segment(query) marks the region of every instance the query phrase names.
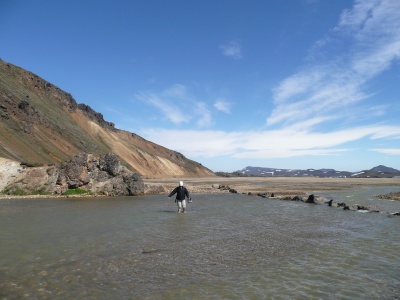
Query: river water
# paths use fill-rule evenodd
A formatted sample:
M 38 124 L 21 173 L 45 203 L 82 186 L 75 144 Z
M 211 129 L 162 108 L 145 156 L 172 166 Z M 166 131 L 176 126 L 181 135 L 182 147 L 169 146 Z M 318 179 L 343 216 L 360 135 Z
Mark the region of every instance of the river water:
M 84 199 L 74 198 L 62 199 L 4 200 L 0 202 L 0 299 L 400 299 L 400 217 L 382 213 L 360 213 L 318 205 L 233 194 L 195 194 L 186 214 L 178 214 L 173 200 L 163 195 L 152 196 Z M 400 211 L 400 202 L 375 199 L 373 195 L 399 190 L 394 187 L 378 187 L 345 191 L 323 195 L 341 202 L 380 206 L 383 211 Z

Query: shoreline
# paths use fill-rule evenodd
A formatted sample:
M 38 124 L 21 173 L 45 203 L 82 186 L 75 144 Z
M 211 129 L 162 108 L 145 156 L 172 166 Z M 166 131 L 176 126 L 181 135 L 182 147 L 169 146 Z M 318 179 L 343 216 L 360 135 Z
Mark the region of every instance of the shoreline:
M 223 192 L 213 187 L 213 184 L 224 185 L 234 189 L 239 193 L 263 193 L 267 192 L 279 195 L 304 195 L 352 189 L 355 188 L 377 186 L 399 186 L 400 192 L 400 178 L 331 178 L 309 177 L 204 177 L 200 178 L 176 178 L 154 179 L 142 179 L 147 186 L 163 186 L 169 191 L 176 187 L 181 179 L 191 193 L 220 193 Z
M 399 194 L 400 192 L 400 178 L 330 178 L 308 177 L 207 177 L 201 177 L 199 178 L 172 178 L 150 179 L 143 179 L 145 186 L 145 191 L 144 195 L 152 195 L 167 194 L 178 185 L 181 179 L 191 194 L 220 194 L 229 193 L 229 189 L 221 189 L 214 187 L 217 185 L 231 188 L 242 194 L 274 193 L 275 197 L 294 196 L 306 196 L 312 194 L 331 192 L 357 188 L 379 186 L 399 186 Z M 23 195 L 17 196 L 0 194 L 0 200 L 25 199 L 30 199 L 69 198 L 96 198 L 109 197 L 104 195 L 40 195 Z

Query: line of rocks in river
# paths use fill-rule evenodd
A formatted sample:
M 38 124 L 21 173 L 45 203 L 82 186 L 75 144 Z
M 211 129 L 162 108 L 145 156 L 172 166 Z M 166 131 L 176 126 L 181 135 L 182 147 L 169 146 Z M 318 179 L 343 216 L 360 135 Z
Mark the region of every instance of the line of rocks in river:
M 371 212 L 376 212 L 378 213 L 382 211 L 375 205 L 369 206 L 365 206 L 358 204 L 347 205 L 346 203 L 342 202 L 337 202 L 332 199 L 325 202 L 325 199 L 312 194 L 305 198 L 301 196 L 287 196 L 275 197 L 274 193 L 267 192 L 257 193 L 247 192 L 249 193 L 243 193 L 252 196 L 257 196 L 265 198 L 271 198 L 280 200 L 291 201 L 297 201 L 306 203 L 321 204 L 327 204 L 328 207 L 341 208 L 344 210 L 354 211 Z M 237 190 L 225 185 L 212 184 L 213 188 L 217 188 L 221 190 L 226 190 L 232 193 L 238 193 Z M 400 216 L 400 212 L 396 212 L 392 213 L 386 212 L 391 215 Z M 379 195 L 379 198 L 391 199 L 389 193 L 387 198 L 381 197 L 385 195 Z

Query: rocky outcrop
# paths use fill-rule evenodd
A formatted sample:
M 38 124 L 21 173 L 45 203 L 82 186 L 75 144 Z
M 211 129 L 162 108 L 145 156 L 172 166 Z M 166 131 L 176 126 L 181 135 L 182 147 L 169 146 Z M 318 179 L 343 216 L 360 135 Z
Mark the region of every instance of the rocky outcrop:
M 103 156 L 97 157 L 91 154 L 83 153 L 74 157 L 69 161 L 56 166 L 25 168 L 23 172 L 10 184 L 5 189 L 6 193 L 10 194 L 14 194 L 18 191 L 25 193 L 35 193 L 62 194 L 69 190 L 78 188 L 92 193 L 113 196 L 132 196 L 144 194 L 144 184 L 139 174 L 135 173 L 131 171 L 121 164 L 118 158 L 115 154 L 109 153 Z
M 104 127 L 108 127 L 109 129 L 114 131 L 115 129 L 115 125 L 114 123 L 105 121 L 103 116 L 101 113 L 97 112 L 94 110 L 89 106 L 85 104 L 78 104 L 78 108 L 86 114 L 90 119 L 95 121 L 98 124 Z
M 76 156 L 68 162 L 61 165 L 57 181 L 57 185 L 61 187 L 61 191 L 65 187 L 70 188 L 78 188 L 86 189 L 98 194 L 104 194 L 113 196 L 130 195 L 128 196 L 144 194 L 144 184 L 139 174 L 130 171 L 124 166 L 122 166 L 117 156 L 113 153 L 109 153 L 103 156 L 97 157 L 93 155 L 84 153 Z

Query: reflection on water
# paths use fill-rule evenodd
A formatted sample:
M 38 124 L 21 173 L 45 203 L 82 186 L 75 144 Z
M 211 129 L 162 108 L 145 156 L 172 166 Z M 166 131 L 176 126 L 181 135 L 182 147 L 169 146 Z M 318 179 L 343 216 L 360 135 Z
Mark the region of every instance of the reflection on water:
M 173 201 L 165 196 L 150 196 L 130 198 L 26 200 L 0 201 L 0 299 L 196 299 L 395 299 L 400 297 L 400 244 L 398 237 L 400 218 L 381 213 L 361 213 L 345 211 L 325 206 L 265 199 L 241 195 L 226 194 L 222 195 L 194 195 L 188 214 L 177 214 Z M 342 192 L 324 196 L 348 203 L 373 204 L 378 201 L 385 211 L 400 211 L 400 203 L 377 199 L 372 196 L 392 189 L 386 188 Z

